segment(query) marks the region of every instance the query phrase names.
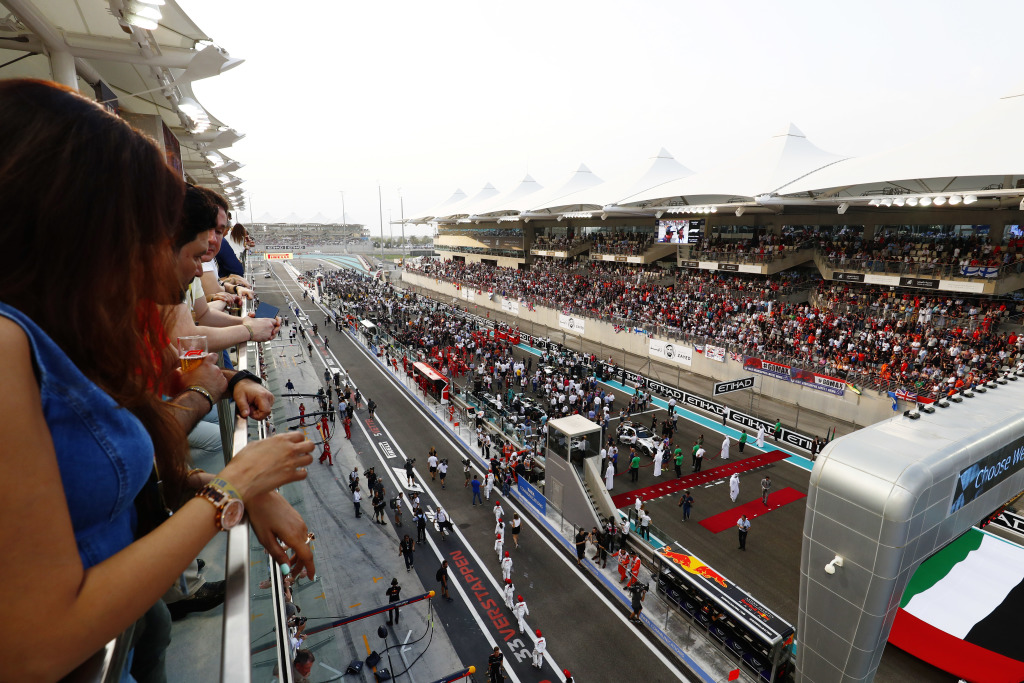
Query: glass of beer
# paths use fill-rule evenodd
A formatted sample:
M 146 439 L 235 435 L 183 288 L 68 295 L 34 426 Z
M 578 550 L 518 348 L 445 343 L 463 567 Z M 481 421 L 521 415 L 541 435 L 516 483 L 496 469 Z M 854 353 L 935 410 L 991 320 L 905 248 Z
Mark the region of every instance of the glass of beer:
M 177 343 L 179 358 L 183 372 L 188 372 L 198 367 L 202 362 L 208 351 L 207 341 L 207 337 L 203 335 L 187 336 L 177 338 Z

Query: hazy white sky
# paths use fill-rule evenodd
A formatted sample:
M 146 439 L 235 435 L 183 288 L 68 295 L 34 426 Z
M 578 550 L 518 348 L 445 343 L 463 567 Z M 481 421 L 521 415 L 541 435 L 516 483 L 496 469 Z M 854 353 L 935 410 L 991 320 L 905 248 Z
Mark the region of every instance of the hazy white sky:
M 398 190 L 404 196 L 406 218 L 428 210 L 460 187 L 471 196 L 488 181 L 504 192 L 529 173 L 546 188 L 559 183 L 582 162 L 606 180 L 664 147 L 695 172 L 709 168 L 795 123 L 819 148 L 845 155 L 865 155 L 938 130 L 1013 91 L 1022 81 L 1019 30 L 1024 23 L 1024 1 L 876 1 L 689 2 L 522 1 L 355 2 L 351 0 L 308 0 L 302 3 L 258 0 L 177 0 L 185 11 L 216 43 L 247 62 L 220 77 L 194 84 L 199 101 L 213 114 L 247 137 L 226 152 L 246 165 L 240 172 L 255 219 L 263 214 L 341 217 L 343 189 L 348 219 L 379 230 L 377 184 L 382 186 L 384 222 L 399 217 Z

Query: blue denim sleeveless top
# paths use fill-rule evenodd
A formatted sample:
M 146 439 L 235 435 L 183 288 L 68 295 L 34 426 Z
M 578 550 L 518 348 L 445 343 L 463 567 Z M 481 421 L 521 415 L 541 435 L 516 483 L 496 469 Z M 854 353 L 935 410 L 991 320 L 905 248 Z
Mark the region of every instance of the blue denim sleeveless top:
M 133 541 L 136 522 L 134 499 L 147 480 L 154 466 L 152 440 L 140 421 L 129 411 L 118 406 L 110 396 L 83 375 L 60 348 L 33 321 L 13 307 L 0 302 L 0 314 L 18 324 L 28 336 L 41 395 L 43 412 L 53 443 L 80 557 L 86 569 L 117 553 Z

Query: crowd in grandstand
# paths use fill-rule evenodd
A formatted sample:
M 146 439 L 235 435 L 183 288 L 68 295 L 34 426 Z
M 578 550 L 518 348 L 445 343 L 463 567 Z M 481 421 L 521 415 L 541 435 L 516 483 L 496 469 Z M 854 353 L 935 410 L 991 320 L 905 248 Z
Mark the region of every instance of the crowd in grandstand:
M 536 236 L 534 244 L 534 248 L 545 250 L 570 250 L 576 246 L 587 241 L 587 238 L 577 236 L 571 238 L 567 236 L 555 237 Z
M 641 255 L 654 243 L 656 235 L 652 232 L 638 232 L 614 231 L 593 233 L 589 236 L 593 243 L 593 252 L 601 254 L 630 255 Z
M 792 232 L 780 235 L 772 234 L 761 234 L 751 238 L 736 240 L 726 240 L 721 235 L 703 238 L 697 248 L 691 250 L 691 258 L 706 258 L 710 259 L 732 257 L 752 261 L 769 261 L 779 258 L 783 258 L 787 252 L 805 243 L 806 239 L 803 233 Z
M 1024 244 L 1018 246 L 1018 240 L 1013 240 L 1006 246 L 991 243 L 986 237 L 974 236 L 963 237 L 957 236 L 896 236 L 879 234 L 875 238 L 867 240 L 859 235 L 848 235 L 835 238 L 822 237 L 818 243 L 819 247 L 832 264 L 839 267 L 850 266 L 872 270 L 890 270 L 898 266 L 911 267 L 921 272 L 934 272 L 940 274 L 960 274 L 972 267 L 989 267 L 998 268 L 1012 263 L 1024 264 Z
M 424 272 L 486 292 L 614 322 L 630 328 L 639 326 L 671 337 L 722 344 L 734 352 L 755 356 L 778 357 L 806 368 L 858 382 L 883 381 L 907 383 L 924 392 L 941 393 L 945 387 L 980 380 L 1004 364 L 1019 357 L 1024 341 L 1012 332 L 1001 332 L 1000 324 L 1008 316 L 1019 312 L 1019 306 L 1002 304 L 972 305 L 961 296 L 949 296 L 942 302 L 911 294 L 899 305 L 887 305 L 881 293 L 858 285 L 822 290 L 840 298 L 848 292 L 868 298 L 877 293 L 882 303 L 873 307 L 837 310 L 829 301 L 820 308 L 807 303 L 779 301 L 781 291 L 794 292 L 809 286 L 814 277 L 800 271 L 767 277 L 696 270 L 680 271 L 671 284 L 656 284 L 625 273 L 615 280 L 590 276 L 586 270 L 520 270 L 446 261 L 425 263 Z

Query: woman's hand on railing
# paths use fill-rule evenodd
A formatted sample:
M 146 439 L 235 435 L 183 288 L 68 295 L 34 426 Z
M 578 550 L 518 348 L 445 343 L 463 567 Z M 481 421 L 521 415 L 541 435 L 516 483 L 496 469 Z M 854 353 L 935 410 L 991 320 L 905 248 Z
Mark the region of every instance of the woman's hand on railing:
M 308 542 L 308 527 L 301 516 L 278 491 L 271 491 L 257 496 L 245 502 L 251 526 L 259 541 L 277 564 L 288 564 L 292 576 L 298 576 L 304 568 L 309 579 L 315 576 L 315 566 L 312 550 Z
M 237 411 L 240 417 L 261 420 L 270 416 L 274 400 L 274 394 L 255 381 L 244 380 L 237 383 L 234 388 L 232 397 L 235 402 Z

